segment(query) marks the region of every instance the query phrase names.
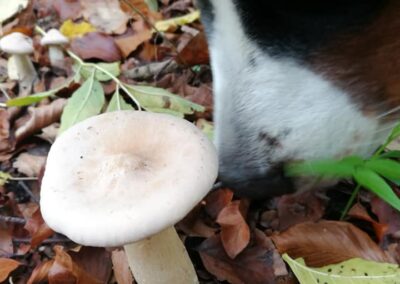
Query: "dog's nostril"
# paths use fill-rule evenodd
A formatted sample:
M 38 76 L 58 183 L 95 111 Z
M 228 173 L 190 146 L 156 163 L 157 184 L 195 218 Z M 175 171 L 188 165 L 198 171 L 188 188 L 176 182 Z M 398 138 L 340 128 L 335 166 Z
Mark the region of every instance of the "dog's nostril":
M 256 199 L 260 199 L 286 194 L 294 192 L 294 186 L 292 180 L 284 174 L 283 166 L 277 166 L 270 170 L 267 174 L 263 175 L 244 175 L 240 174 L 231 176 L 229 177 L 225 175 L 221 174 L 219 178 L 223 185 L 232 189 L 239 196 L 243 197 L 247 197 Z

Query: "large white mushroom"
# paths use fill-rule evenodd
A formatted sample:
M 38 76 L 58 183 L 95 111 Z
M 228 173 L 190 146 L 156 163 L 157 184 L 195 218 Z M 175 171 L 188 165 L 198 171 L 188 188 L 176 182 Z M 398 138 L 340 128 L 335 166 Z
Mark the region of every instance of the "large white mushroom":
M 8 62 L 9 73 L 14 67 L 15 64 L 17 72 L 17 76 L 21 86 L 23 89 L 30 88 L 32 84 L 37 77 L 36 71 L 28 55 L 34 52 L 32 39 L 27 36 L 19 32 L 15 32 L 10 34 L 3 37 L 0 41 L 0 49 L 11 55 Z
M 183 284 L 198 283 L 195 271 L 186 251 L 173 226 L 187 214 L 210 190 L 217 176 L 218 166 L 216 151 L 213 145 L 203 133 L 189 122 L 169 115 L 134 111 L 121 111 L 103 114 L 86 120 L 70 128 L 57 139 L 50 150 L 41 189 L 41 211 L 47 224 L 56 231 L 64 234 L 79 244 L 94 246 L 117 246 L 124 245 L 133 274 L 138 283 Z

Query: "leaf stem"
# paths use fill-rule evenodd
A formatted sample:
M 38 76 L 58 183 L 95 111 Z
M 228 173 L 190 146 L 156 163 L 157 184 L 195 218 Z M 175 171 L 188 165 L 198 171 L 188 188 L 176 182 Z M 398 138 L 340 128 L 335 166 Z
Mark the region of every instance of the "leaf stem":
M 342 221 L 343 221 L 345 217 L 348 213 L 349 212 L 351 207 L 354 203 L 355 200 L 358 195 L 359 191 L 360 193 L 361 185 L 359 184 L 356 185 L 358 186 L 354 189 L 352 194 L 346 205 L 346 206 L 342 212 L 340 219 Z

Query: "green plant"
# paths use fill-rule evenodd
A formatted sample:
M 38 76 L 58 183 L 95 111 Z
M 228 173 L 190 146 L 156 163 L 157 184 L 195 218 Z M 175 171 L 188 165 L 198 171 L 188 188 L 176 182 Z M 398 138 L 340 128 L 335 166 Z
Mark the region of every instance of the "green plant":
M 82 82 L 81 86 L 72 94 L 62 114 L 60 130 L 61 132 L 78 122 L 90 117 L 98 114 L 104 110 L 108 111 L 134 109 L 131 105 L 127 103 L 121 95 L 121 90 L 129 97 L 139 110 L 144 109 L 148 111 L 167 113 L 177 116 L 182 117 L 187 114 L 204 111 L 204 107 L 189 101 L 160 88 L 149 86 L 127 84 L 118 79 L 120 72 L 120 62 L 108 63 L 100 63 L 96 64 L 86 62 L 81 59 L 74 53 L 67 49 L 68 54 L 75 62 L 75 75 L 60 86 L 54 89 L 44 92 L 34 94 L 30 96 L 11 99 L 6 102 L 6 106 L 25 106 L 40 102 L 44 98 L 56 96 L 58 92 L 76 82 Z M 106 108 L 106 101 L 101 82 L 113 80 L 116 84 L 116 90 L 111 100 Z M 39 26 L 35 29 L 42 35 L 45 33 Z
M 384 152 L 388 145 L 400 136 L 400 123 L 393 130 L 382 146 L 377 150 L 373 156 L 367 159 L 357 156 L 349 156 L 339 160 L 328 159 L 326 160 L 304 161 L 306 162 L 292 164 L 287 167 L 287 174 L 294 176 L 305 175 L 332 178 L 353 178 L 358 184 L 351 197 L 342 215 L 342 220 L 354 202 L 354 201 L 361 187 L 363 187 L 371 191 L 395 208 L 400 211 L 400 199 L 393 190 L 390 184 L 400 185 L 400 163 L 394 159 L 400 158 L 400 151 L 392 151 Z

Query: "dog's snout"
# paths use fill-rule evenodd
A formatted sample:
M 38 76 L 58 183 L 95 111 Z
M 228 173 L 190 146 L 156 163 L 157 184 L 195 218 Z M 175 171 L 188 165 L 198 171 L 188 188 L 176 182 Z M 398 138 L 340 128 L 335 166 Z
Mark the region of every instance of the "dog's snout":
M 219 179 L 222 183 L 222 185 L 230 188 L 239 196 L 257 199 L 261 199 L 284 194 L 292 193 L 294 190 L 294 186 L 292 180 L 285 175 L 283 164 L 270 169 L 266 174 L 257 174 L 241 171 L 235 171 L 227 173 L 221 170 Z

